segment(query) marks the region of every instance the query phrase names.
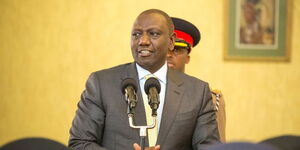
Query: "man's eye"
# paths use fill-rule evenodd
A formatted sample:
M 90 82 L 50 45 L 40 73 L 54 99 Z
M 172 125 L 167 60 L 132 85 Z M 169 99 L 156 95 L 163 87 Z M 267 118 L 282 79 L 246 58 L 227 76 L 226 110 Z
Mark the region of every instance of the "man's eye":
M 151 33 L 150 31 L 150 35 L 154 37 L 158 37 L 160 34 L 161 33 L 157 32 L 152 31 Z
M 186 52 L 188 52 L 188 49 L 186 48 L 174 48 L 172 52 L 176 55 L 180 55 Z
M 131 36 L 136 37 L 138 37 L 142 34 L 138 32 L 135 32 L 131 34 L 133 35 Z
M 179 49 L 176 49 L 176 48 L 172 51 L 175 53 L 179 53 L 183 50 Z

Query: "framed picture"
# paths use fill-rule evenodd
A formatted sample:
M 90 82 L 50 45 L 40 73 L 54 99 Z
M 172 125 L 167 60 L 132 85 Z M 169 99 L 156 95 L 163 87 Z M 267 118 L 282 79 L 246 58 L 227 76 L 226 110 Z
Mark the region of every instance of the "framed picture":
M 291 17 L 291 10 L 289 9 L 291 4 L 291 0 L 226 0 L 225 5 L 225 33 L 224 56 L 225 60 L 272 60 L 287 61 L 289 60 L 290 52 L 289 44 L 290 40 L 290 33 L 292 32 L 289 26 L 291 25 L 290 19 Z

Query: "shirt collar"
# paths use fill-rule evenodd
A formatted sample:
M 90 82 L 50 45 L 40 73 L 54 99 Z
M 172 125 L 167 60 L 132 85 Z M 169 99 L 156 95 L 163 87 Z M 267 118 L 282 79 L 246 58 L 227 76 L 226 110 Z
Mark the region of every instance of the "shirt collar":
M 162 83 L 166 84 L 167 69 L 168 67 L 167 68 L 167 63 L 164 64 L 159 70 L 152 74 L 153 73 L 151 73 L 147 70 L 143 68 L 139 65 L 136 63 L 137 70 L 138 74 L 139 80 L 141 80 L 147 75 L 151 74 L 159 79 Z

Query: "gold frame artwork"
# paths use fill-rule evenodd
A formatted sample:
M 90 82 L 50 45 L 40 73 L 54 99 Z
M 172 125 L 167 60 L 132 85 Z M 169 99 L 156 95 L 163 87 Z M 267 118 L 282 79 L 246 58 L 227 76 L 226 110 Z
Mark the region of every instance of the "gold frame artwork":
M 225 0 L 225 7 L 224 20 L 225 26 L 224 30 L 225 34 L 224 43 L 224 60 L 252 60 L 275 61 L 289 61 L 290 57 L 291 26 L 292 9 L 292 0 Z

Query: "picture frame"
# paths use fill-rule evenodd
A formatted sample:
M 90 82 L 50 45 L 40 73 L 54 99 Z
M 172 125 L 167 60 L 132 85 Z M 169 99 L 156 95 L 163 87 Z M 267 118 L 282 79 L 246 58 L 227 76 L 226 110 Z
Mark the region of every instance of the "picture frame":
M 278 61 L 289 61 L 290 57 L 290 47 L 291 19 L 291 0 L 225 0 L 224 16 L 225 21 L 224 57 L 225 60 L 255 60 Z

